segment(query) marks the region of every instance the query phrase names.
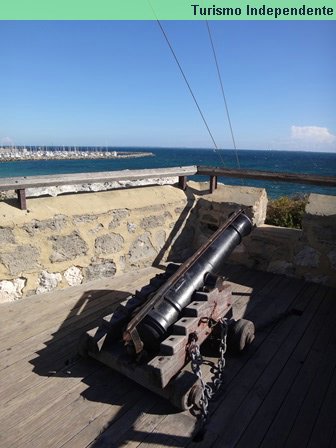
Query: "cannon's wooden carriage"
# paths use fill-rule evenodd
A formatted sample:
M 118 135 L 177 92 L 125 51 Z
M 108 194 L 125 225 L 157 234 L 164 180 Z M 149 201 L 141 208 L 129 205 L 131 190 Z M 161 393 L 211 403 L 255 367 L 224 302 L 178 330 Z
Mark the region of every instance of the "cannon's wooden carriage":
M 153 278 L 150 283 L 122 302 L 114 312 L 104 317 L 100 325 L 84 334 L 80 342 L 79 351 L 82 356 L 91 356 L 125 375 L 145 387 L 166 398 L 178 408 L 185 409 L 197 405 L 203 392 L 204 385 L 197 374 L 191 370 L 188 364 L 191 358 L 190 350 L 191 344 L 199 346 L 210 336 L 215 340 L 220 340 L 219 329 L 225 323 L 228 329 L 229 343 L 234 350 L 241 350 L 254 339 L 254 324 L 245 320 L 233 321 L 232 316 L 231 288 L 224 279 L 216 274 L 223 260 L 252 229 L 252 223 L 240 209 L 189 259 L 183 265 L 169 264 L 165 272 Z

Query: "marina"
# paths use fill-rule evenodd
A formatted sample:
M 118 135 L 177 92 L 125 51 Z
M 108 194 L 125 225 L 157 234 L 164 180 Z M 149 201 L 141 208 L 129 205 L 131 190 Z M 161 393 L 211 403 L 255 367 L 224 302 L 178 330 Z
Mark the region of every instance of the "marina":
M 20 147 L 0 147 L 0 162 L 8 162 L 42 160 L 57 160 L 106 159 L 124 159 L 155 156 L 152 152 L 136 151 L 138 152 L 131 152 L 112 150 L 106 147 L 73 147 L 69 146 L 57 147 L 24 146 Z

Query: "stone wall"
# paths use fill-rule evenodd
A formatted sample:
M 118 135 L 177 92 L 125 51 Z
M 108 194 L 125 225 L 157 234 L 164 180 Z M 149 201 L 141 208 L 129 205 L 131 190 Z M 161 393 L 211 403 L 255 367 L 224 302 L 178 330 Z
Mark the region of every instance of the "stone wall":
M 66 195 L 55 198 L 46 197 L 28 200 L 28 211 L 23 211 L 13 207 L 14 203 L 0 202 L 0 303 L 24 297 L 120 274 L 130 270 L 168 261 L 183 261 L 190 255 L 226 220 L 231 212 L 242 206 L 255 224 L 255 229 L 232 253 L 230 260 L 234 262 L 258 269 L 297 277 L 336 286 L 336 197 L 311 194 L 306 210 L 302 231 L 265 225 L 267 198 L 265 190 L 257 188 L 220 185 L 212 195 L 208 194 L 208 185 L 190 182 L 186 193 L 173 186 L 160 186 L 92 193 Z
M 194 200 L 177 188 L 170 186 L 162 186 L 85 194 L 69 195 L 52 198 L 48 197 L 28 200 L 28 211 L 22 211 L 5 202 L 0 202 L 0 242 L 1 246 L 0 261 L 0 303 L 35 294 L 76 285 L 89 281 L 120 274 L 134 268 L 139 268 L 151 265 L 155 260 L 159 263 L 165 259 L 166 244 L 168 237 L 172 243 L 182 229 Z
M 247 187 L 225 186 L 218 183 L 218 189 L 212 194 L 201 194 L 202 191 L 207 192 L 207 184 L 200 184 L 192 183 L 196 192 L 197 198 L 195 205 L 191 211 L 188 221 L 184 227 L 179 237 L 175 242 L 168 257 L 168 260 L 177 261 L 182 261 L 191 254 L 213 234 L 213 232 L 227 220 L 230 214 L 240 208 L 243 208 L 252 221 L 255 226 L 263 225 L 266 217 L 267 199 L 266 190 L 259 188 Z
M 264 208 L 262 200 L 256 200 L 255 206 L 247 209 L 249 214 L 253 213 L 254 219 L 257 226 L 249 236 L 235 249 L 230 258 L 231 261 L 260 270 L 296 277 L 331 286 L 336 286 L 336 197 L 323 195 L 311 194 L 306 209 L 303 221 L 303 229 L 301 230 L 264 225 Z M 214 204 L 208 200 L 198 202 L 198 218 L 200 223 L 199 230 L 200 234 L 195 241 L 195 247 L 199 246 L 210 234 L 212 226 L 216 227 L 222 219 L 223 210 L 230 209 L 230 204 Z M 231 197 L 237 197 L 233 193 Z

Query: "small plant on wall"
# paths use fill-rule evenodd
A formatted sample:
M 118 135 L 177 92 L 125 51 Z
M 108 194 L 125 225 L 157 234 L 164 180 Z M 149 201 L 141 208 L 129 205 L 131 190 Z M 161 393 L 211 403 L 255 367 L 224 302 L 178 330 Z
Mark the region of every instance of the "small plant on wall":
M 302 220 L 307 202 L 308 202 L 308 195 L 296 195 L 291 197 L 287 196 L 284 196 L 274 200 L 268 202 L 266 219 L 265 223 L 268 224 L 277 226 L 301 229 L 302 227 Z

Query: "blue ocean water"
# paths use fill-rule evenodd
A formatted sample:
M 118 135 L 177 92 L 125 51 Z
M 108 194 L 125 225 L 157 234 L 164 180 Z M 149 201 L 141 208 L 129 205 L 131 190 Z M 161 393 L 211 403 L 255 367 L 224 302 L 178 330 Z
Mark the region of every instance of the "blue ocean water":
M 49 160 L 6 162 L 0 163 L 0 177 L 42 175 L 68 173 L 110 171 L 128 169 L 158 168 L 193 165 L 224 166 L 228 168 L 237 168 L 237 161 L 236 152 L 232 150 L 223 150 L 217 151 L 206 149 L 162 148 L 158 149 L 130 147 L 119 149 L 123 151 L 149 151 L 154 153 L 154 157 L 148 157 L 129 159 L 64 160 Z M 238 155 L 241 168 L 270 171 L 300 173 L 307 173 L 325 176 L 336 176 L 336 153 L 251 150 L 239 150 Z M 330 187 L 323 187 L 267 181 L 220 178 L 221 182 L 232 185 L 248 185 L 266 188 L 270 198 L 274 198 L 284 195 L 302 194 L 312 192 L 336 195 L 336 188 Z M 199 176 L 194 180 L 208 180 L 204 177 Z M 107 148 L 114 151 L 119 148 Z

